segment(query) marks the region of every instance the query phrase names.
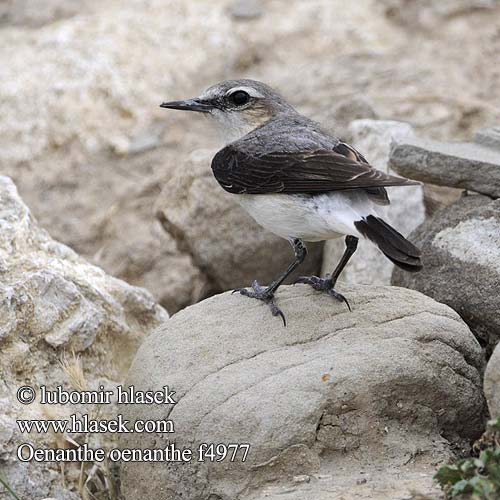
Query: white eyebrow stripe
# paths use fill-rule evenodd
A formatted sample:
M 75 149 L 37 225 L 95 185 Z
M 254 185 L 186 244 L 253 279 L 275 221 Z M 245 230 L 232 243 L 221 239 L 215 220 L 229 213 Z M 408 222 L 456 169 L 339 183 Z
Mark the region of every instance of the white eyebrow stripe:
M 263 98 L 265 96 L 252 87 L 244 86 L 237 86 L 239 87 L 234 87 L 228 90 L 225 95 L 229 95 L 237 91 L 244 91 L 248 93 L 251 97 L 259 98 Z

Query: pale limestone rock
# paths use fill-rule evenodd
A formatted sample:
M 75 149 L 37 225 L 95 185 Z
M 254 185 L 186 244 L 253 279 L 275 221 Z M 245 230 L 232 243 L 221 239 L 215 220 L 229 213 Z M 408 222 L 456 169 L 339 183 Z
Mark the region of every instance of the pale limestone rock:
M 53 433 L 22 435 L 17 427 L 16 418 L 35 419 L 60 418 L 78 410 L 73 405 L 63 407 L 40 405 L 38 401 L 26 407 L 17 402 L 16 391 L 21 386 L 30 385 L 38 392 L 41 384 L 51 388 L 60 383 L 67 390 L 74 390 L 69 377 L 60 364 L 61 359 L 73 358 L 72 352 L 79 353 L 84 371 L 84 382 L 92 388 L 100 378 L 108 378 L 116 382 L 122 380 L 136 350 L 149 331 L 168 318 L 167 313 L 155 302 L 150 293 L 107 275 L 100 269 L 91 265 L 66 246 L 51 239 L 47 232 L 40 228 L 9 178 L 0 176 L 0 457 L 2 463 L 2 474 L 21 498 L 36 498 L 54 493 L 57 498 L 75 499 L 74 495 L 62 485 L 58 463 L 20 463 L 16 457 L 17 446 L 24 442 L 31 442 L 40 447 L 53 447 L 67 438 Z M 67 471 L 79 465 L 67 465 Z

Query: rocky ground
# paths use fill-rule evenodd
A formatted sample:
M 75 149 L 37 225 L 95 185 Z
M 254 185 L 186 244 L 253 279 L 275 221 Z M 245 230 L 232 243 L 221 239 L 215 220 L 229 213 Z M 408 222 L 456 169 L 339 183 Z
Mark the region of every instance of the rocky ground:
M 148 338 L 135 360 L 128 381 L 176 384 L 184 397 L 173 413 L 178 422 L 187 422 L 178 441 L 191 444 L 200 439 L 247 439 L 256 444 L 251 462 L 221 469 L 207 464 L 163 468 L 133 464 L 122 469 L 124 500 L 144 497 L 174 499 L 179 492 L 190 491 L 193 499 L 221 500 L 367 498 L 440 498 L 432 474 L 443 461 L 466 453 L 485 425 L 487 399 L 491 416 L 499 412 L 498 317 L 500 156 L 497 130 L 478 134 L 474 143 L 455 145 L 450 141 L 471 141 L 477 131 L 500 123 L 500 69 L 495 63 L 500 52 L 500 2 L 493 0 L 384 0 L 287 2 L 275 0 L 132 0 L 128 1 L 8 0 L 0 3 L 0 177 L 0 191 L 0 473 L 23 499 L 78 499 L 83 476 L 98 500 L 113 499 L 119 482 L 116 469 L 20 465 L 13 453 L 23 437 L 16 431 L 15 418 L 56 418 L 39 405 L 24 407 L 15 402 L 15 390 L 20 384 L 115 385 L 122 381 L 141 342 L 172 313 L 183 310 Z M 220 189 L 210 175 L 209 160 L 221 143 L 201 117 L 159 109 L 160 101 L 194 96 L 217 80 L 239 77 L 258 78 L 278 88 L 295 106 L 359 148 L 375 166 L 425 181 L 426 186 L 392 192 L 394 225 L 422 247 L 427 271 L 413 276 L 393 273 L 392 282 L 418 291 L 376 286 L 391 283 L 392 266 L 368 246 L 362 249 L 365 259 L 354 258 L 344 277 L 347 282 L 372 286 L 343 286 L 353 299 L 354 314 L 299 286 L 282 292 L 290 327 L 286 330 L 260 305 L 238 296 L 218 295 L 186 309 L 200 300 L 259 279 L 266 282 L 291 259 L 288 244 L 263 231 Z M 306 273 L 331 271 L 343 244 L 312 245 Z M 39 445 L 75 447 L 85 436 L 30 436 Z
M 100 269 L 90 264 L 65 245 L 53 240 L 34 220 L 29 210 L 20 198 L 12 181 L 6 177 L 0 177 L 0 460 L 0 478 L 6 478 L 13 489 L 23 499 L 39 499 L 51 496 L 63 500 L 79 498 L 73 490 L 77 487 L 67 488 L 65 483 L 78 484 L 80 464 L 68 464 L 64 471 L 55 463 L 22 463 L 16 458 L 17 446 L 27 442 L 39 447 L 72 447 L 85 441 L 85 435 L 65 433 L 21 433 L 16 424 L 16 419 L 67 419 L 71 413 L 86 413 L 85 409 L 74 405 L 41 405 L 39 397 L 34 404 L 25 406 L 18 401 L 16 394 L 19 387 L 27 385 L 39 389 L 42 384 L 52 389 L 59 383 L 68 390 L 95 390 L 101 385 L 109 389 L 122 381 L 140 344 L 148 332 L 169 318 L 167 312 L 156 303 L 150 293 L 107 275 Z M 100 435 L 96 435 L 97 441 L 102 443 Z
M 418 134 L 437 139 L 466 139 L 479 127 L 499 119 L 500 70 L 491 63 L 500 48 L 498 2 L 479 0 L 409 2 L 402 0 L 343 2 L 320 0 L 288 3 L 284 14 L 282 1 L 218 0 L 207 2 L 145 0 L 96 2 L 91 0 L 77 3 L 62 0 L 44 0 L 35 4 L 26 1 L 4 2 L 0 8 L 0 42 L 2 113 L 0 128 L 0 173 L 11 176 L 41 224 L 54 236 L 108 272 L 131 283 L 147 287 L 171 313 L 222 288 L 178 241 L 177 235 L 164 231 L 152 215 L 165 183 L 189 167 L 185 160 L 198 149 L 214 150 L 218 144 L 198 117 L 173 114 L 157 108 L 161 100 L 195 95 L 214 82 L 229 77 L 255 77 L 278 87 L 299 109 L 349 137 L 348 123 L 355 118 L 397 119 L 412 123 Z
M 416 488 L 421 492 L 434 492 L 430 469 L 459 449 L 466 449 L 468 440 L 479 437 L 486 409 L 481 389 L 482 349 L 466 325 L 452 309 L 414 291 L 394 287 L 366 286 L 344 287 L 355 312 L 350 313 L 343 303 L 331 304 L 330 298 L 302 285 L 281 290 L 280 305 L 289 320 L 287 329 L 261 305 L 228 293 L 208 299 L 179 313 L 144 341 L 130 370 L 127 383 L 144 390 L 165 385 L 177 388 L 178 402 L 167 416 L 179 424 L 175 436 L 177 446 L 196 448 L 209 437 L 216 443 L 235 442 L 252 443 L 248 461 L 225 464 L 192 462 L 187 464 L 135 463 L 123 464 L 121 479 L 125 499 L 161 498 L 173 499 L 232 499 L 283 498 L 313 498 L 317 499 L 338 498 L 403 498 Z M 161 447 L 161 437 L 157 435 L 124 435 L 120 445 L 129 448 Z M 163 415 L 165 408 L 131 404 L 125 415 L 132 420 Z M 396 468 L 404 478 L 408 463 L 419 477 L 418 484 L 408 477 L 400 483 L 394 473 Z M 229 309 L 239 319 L 238 324 L 219 321 Z M 292 477 L 305 476 L 302 482 Z

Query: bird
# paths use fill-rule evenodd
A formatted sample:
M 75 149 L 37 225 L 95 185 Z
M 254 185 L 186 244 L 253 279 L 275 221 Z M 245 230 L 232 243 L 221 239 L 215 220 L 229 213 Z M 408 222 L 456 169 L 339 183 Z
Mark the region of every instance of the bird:
M 383 254 L 397 266 L 409 272 L 422 270 L 421 251 L 384 220 L 384 211 L 390 203 L 385 187 L 419 185 L 420 182 L 388 174 L 373 167 L 364 156 L 353 147 L 327 131 L 318 123 L 301 114 L 274 89 L 259 81 L 248 79 L 222 81 L 210 87 L 199 96 L 191 99 L 160 103 L 161 108 L 198 112 L 208 117 L 221 130 L 225 146 L 216 153 L 211 162 L 211 170 L 222 189 L 231 194 L 258 224 L 276 235 L 289 241 L 294 251 L 294 259 L 285 271 L 267 286 L 263 286 L 255 280 L 249 288 L 239 288 L 233 291 L 268 304 L 273 316 L 280 316 L 286 327 L 286 317 L 276 303 L 276 292 L 289 275 L 304 261 L 307 255 L 306 242 L 316 242 L 345 237 L 345 250 L 335 269 L 324 277 L 314 276 L 301 276 L 294 282 L 306 284 L 345 303 L 351 311 L 349 300 L 336 289 L 337 280 L 357 248 L 360 238 L 368 239 L 377 246 Z

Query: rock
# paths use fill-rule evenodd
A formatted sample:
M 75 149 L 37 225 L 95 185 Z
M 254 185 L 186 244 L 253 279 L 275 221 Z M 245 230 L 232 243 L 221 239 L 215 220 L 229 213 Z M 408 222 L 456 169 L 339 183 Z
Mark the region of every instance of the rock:
M 294 3 L 283 17 L 283 10 L 277 3 L 266 4 L 266 14 L 254 25 L 249 23 L 245 38 L 262 47 L 260 61 L 249 70 L 247 74 L 270 81 L 302 111 L 328 126 L 330 122 L 324 119 L 339 101 L 356 96 L 362 96 L 374 103 L 380 118 L 408 121 L 415 126 L 418 132 L 439 140 L 462 139 L 479 127 L 498 120 L 498 105 L 500 92 L 499 77 L 492 72 L 488 63 L 500 47 L 494 25 L 487 21 L 500 13 L 500 5 L 493 0 L 491 10 L 476 10 L 473 15 L 462 14 L 452 18 L 437 16 L 428 31 L 408 38 L 408 33 L 420 28 L 420 13 L 426 16 L 425 11 L 438 9 L 445 2 L 449 8 L 463 2 L 455 0 L 443 2 L 402 0 L 384 0 L 380 2 L 351 2 L 340 9 L 335 3 L 325 1 Z M 397 4 L 398 16 L 404 20 L 404 27 L 383 15 L 387 4 Z M 464 35 L 467 39 L 467 47 L 475 53 L 464 62 L 463 55 Z M 290 29 L 282 29 L 280 21 L 285 16 Z M 401 53 L 413 53 L 411 58 L 400 58 Z M 292 18 L 300 16 L 294 31 Z M 436 43 L 442 48 L 437 54 Z M 300 67 L 300 77 L 296 76 Z M 292 42 L 294 50 L 289 49 Z
M 288 500 L 301 500 L 305 499 L 324 500 L 340 499 L 349 500 L 369 499 L 374 500 L 401 499 L 424 500 L 445 500 L 442 492 L 432 479 L 436 469 L 431 465 L 412 464 L 407 467 L 382 468 L 375 469 L 365 468 L 359 471 L 347 467 L 334 469 L 333 474 L 317 474 L 308 484 L 279 486 L 272 485 L 263 487 L 254 495 L 250 494 L 247 500 L 280 500 L 284 497 Z
M 157 185 L 174 172 L 179 153 L 189 151 L 191 141 L 208 143 L 211 135 L 197 131 L 198 118 L 177 115 L 171 119 L 158 105 L 162 100 L 194 94 L 220 78 L 227 67 L 227 58 L 217 58 L 207 65 L 206 58 L 223 48 L 233 54 L 241 45 L 225 10 L 226 0 L 215 0 L 209 9 L 200 9 L 196 2 L 180 3 L 174 0 L 133 0 L 124 4 L 117 2 L 50 0 L 0 2 L 0 15 L 5 15 L 0 38 L 0 60 L 3 68 L 0 83 L 3 119 L 0 124 L 0 172 L 11 176 L 36 217 L 55 237 L 104 270 L 135 285 L 147 287 L 162 305 L 175 311 L 206 296 L 211 286 L 201 271 L 194 266 L 189 256 L 178 251 L 175 241 L 164 232 L 154 218 L 152 207 L 161 190 Z M 204 46 L 206 53 L 197 55 L 191 50 L 196 46 Z M 184 139 L 186 128 L 192 129 L 193 137 Z
M 333 111 L 333 114 L 337 122 L 344 126 L 348 126 L 352 121 L 357 120 L 377 119 L 378 117 L 373 105 L 366 97 L 360 96 L 356 96 L 351 98 L 343 100 L 336 105 Z
M 427 37 L 408 37 L 408 31 L 388 20 L 374 0 L 347 3 L 340 8 L 329 0 L 289 3 L 285 16 L 281 2 L 261 2 L 263 15 L 249 22 L 237 22 L 227 11 L 233 0 L 212 0 L 207 10 L 194 0 L 140 0 L 99 2 L 95 0 L 3 0 L 0 4 L 0 15 L 4 15 L 0 36 L 2 116 L 0 123 L 0 173 L 11 176 L 36 218 L 56 238 L 105 271 L 136 285 L 147 287 L 161 304 L 174 311 L 205 296 L 212 285 L 190 256 L 176 249 L 176 241 L 153 224 L 152 208 L 164 182 L 175 174 L 178 160 L 195 149 L 215 146 L 199 116 L 162 111 L 157 104 L 163 100 L 193 96 L 216 81 L 235 75 L 255 77 L 274 86 L 301 111 L 342 135 L 346 129 L 335 122 L 373 117 L 373 106 L 381 118 L 406 119 L 434 138 L 463 137 L 498 118 L 499 77 L 490 64 L 500 49 L 496 26 L 489 21 L 500 12 L 476 12 L 447 24 L 442 23 Z M 419 7 L 405 1 L 401 14 Z M 467 62 L 463 56 L 463 45 L 468 47 Z
M 426 215 L 427 217 L 431 217 L 437 212 L 451 205 L 459 199 L 462 195 L 463 191 L 458 189 L 441 186 L 438 186 L 430 184 L 426 184 L 423 186 L 424 196 L 424 200 Z
M 316 119 L 321 122 L 327 130 L 343 140 L 348 142 L 352 142 L 353 136 L 349 126 L 354 120 L 375 120 L 380 118 L 375 110 L 372 102 L 363 96 L 355 96 L 343 99 L 332 109 L 329 107 L 321 110 L 321 114 Z
M 348 128 L 355 147 L 366 156 L 369 162 L 375 167 L 385 172 L 389 171 L 387 164 L 392 141 L 406 137 L 410 137 L 414 134 L 413 129 L 409 124 L 393 121 L 371 120 L 354 120 Z M 350 283 L 373 284 L 389 284 L 394 266 L 370 241 L 360 240 L 357 252 L 351 260 L 344 271 L 341 279 Z M 387 220 L 404 235 L 408 234 L 424 220 L 425 213 L 422 188 L 416 187 L 388 188 L 391 204 L 389 208 Z M 322 274 L 331 273 L 340 259 L 344 249 L 344 239 L 330 240 L 325 246 Z
M 51 239 L 46 232 L 38 228 L 29 211 L 20 198 L 12 181 L 6 177 L 0 177 L 0 260 L 2 264 L 2 307 L 4 311 L 1 334 L 2 340 L 11 340 L 15 337 L 18 325 L 24 325 L 36 340 L 43 339 L 53 347 L 64 347 L 82 352 L 92 345 L 97 336 L 109 337 L 107 341 L 114 335 L 128 337 L 128 341 L 135 345 L 143 334 L 133 330 L 142 325 L 155 325 L 167 317 L 165 311 L 156 304 L 149 293 L 108 276 L 99 268 L 89 265 L 69 248 Z M 131 328 L 131 321 L 136 323 L 135 328 Z M 114 311 L 114 317 L 110 318 L 110 311 Z
M 398 483 L 396 468 L 403 477 L 404 465 L 412 462 L 412 472 L 427 473 L 418 486 L 432 489 L 430 469 L 443 460 L 450 458 L 452 446 L 462 446 L 480 435 L 485 415 L 485 403 L 481 387 L 482 349 L 454 310 L 412 290 L 379 286 L 341 286 L 353 305 L 352 314 L 341 304 L 303 285 L 280 289 L 278 303 L 289 320 L 286 328 L 261 303 L 227 292 L 180 311 L 145 340 L 132 365 L 126 383 L 140 390 L 157 390 L 166 385 L 176 392 L 176 404 L 167 408 L 163 405 L 129 405 L 124 408 L 125 419 L 170 419 L 175 423 L 174 435 L 147 434 L 121 434 L 121 448 L 158 449 L 173 441 L 177 448 L 192 448 L 196 454 L 200 443 L 251 443 L 247 461 L 166 463 L 124 462 L 121 468 L 122 491 L 127 500 L 165 497 L 174 500 L 187 497 L 193 500 L 216 498 L 239 500 L 262 498 L 267 488 L 306 490 L 324 479 L 324 499 L 329 486 L 335 483 L 340 498 L 348 494 L 358 481 L 380 474 L 380 470 L 390 470 L 391 484 Z M 309 483 L 297 484 L 292 481 L 295 476 L 314 476 Z M 306 494 L 292 498 L 317 498 Z
M 258 0 L 235 0 L 229 7 L 229 12 L 232 17 L 236 20 L 250 20 L 259 18 L 262 14 L 262 6 Z
M 422 0 L 418 2 L 413 2 L 410 0 L 384 0 L 382 3 L 385 9 L 386 15 L 409 30 L 423 29 L 427 30 L 440 28 L 446 20 L 466 15 L 480 11 L 490 11 L 494 9 L 496 5 L 495 0 L 443 0 L 440 2 L 434 2 L 431 0 Z
M 493 353 L 488 362 L 484 377 L 484 391 L 488 404 L 490 415 L 492 418 L 496 418 L 500 416 L 500 346 L 497 345 L 493 352 Z
M 20 26 L 26 26 L 31 28 L 43 26 L 47 24 L 79 14 L 88 13 L 95 4 L 95 0 L 82 0 L 78 2 L 70 2 L 63 0 L 39 0 L 35 3 L 28 0 L 3 0 L 0 6 L 0 27 L 11 25 Z
M 266 231 L 255 222 L 240 206 L 233 195 L 225 192 L 217 183 L 210 168 L 211 159 L 214 153 L 207 150 L 199 150 L 192 153 L 183 168 L 165 186 L 157 203 L 157 214 L 168 233 L 175 238 L 181 250 L 189 254 L 198 268 L 206 274 L 216 292 L 233 288 L 248 286 L 256 279 L 262 283 L 269 283 L 285 270 L 293 259 L 293 252 L 289 242 Z M 288 282 L 300 275 L 317 273 L 321 267 L 322 244 L 308 243 L 309 254 L 305 262 Z
M 394 146 L 390 156 L 390 166 L 401 175 L 413 178 L 427 183 L 469 190 L 497 198 L 500 197 L 500 150 L 473 143 L 447 143 L 413 138 L 398 141 Z
M 200 9 L 196 2 L 187 2 L 181 6 L 174 0 L 135 0 L 125 5 L 84 0 L 95 4 L 87 15 L 75 16 L 33 32 L 10 28 L 3 29 L 0 47 L 0 61 L 11 60 L 0 83 L 4 120 L 0 125 L 0 134 L 2 138 L 1 167 L 55 156 L 64 148 L 66 165 L 80 163 L 94 154 L 115 152 L 121 154 L 135 150 L 138 136 L 155 135 L 157 126 L 164 141 L 165 112 L 157 106 L 163 99 L 199 90 L 192 77 L 210 82 L 226 63 L 222 59 L 206 65 L 206 55 L 193 53 L 192 46 L 204 46 L 210 53 L 222 44 L 229 50 L 239 47 L 230 22 L 222 8 Z M 68 5 L 61 0 L 40 0 L 44 3 Z M 12 57 L 10 48 L 16 45 L 16 57 Z M 158 71 L 158 68 L 168 68 L 175 71 Z M 189 54 L 191 57 L 179 57 L 179 53 Z M 29 0 L 19 0 L 27 5 Z
M 362 148 L 370 164 L 379 169 L 387 171 L 387 163 L 392 143 L 398 141 L 413 137 L 414 133 L 413 127 L 408 123 L 386 120 L 376 120 L 365 119 L 361 120 L 354 120 L 350 125 L 350 130 L 357 147 Z
M 475 134 L 474 139 L 475 142 L 486 147 L 495 149 L 500 150 L 500 126 L 489 128 L 480 130 Z
M 136 285 L 146 288 L 152 292 L 160 304 L 172 313 L 207 296 L 212 287 L 204 273 L 196 267 L 189 255 L 180 251 L 174 238 L 164 231 L 160 223 L 155 219 L 153 207 L 163 184 L 161 180 L 148 180 L 135 187 L 131 186 L 123 196 L 107 210 L 102 210 L 102 214 L 96 214 L 95 228 L 91 241 L 83 242 L 77 247 L 85 254 L 92 254 L 92 261 L 109 273 Z M 125 166 L 130 168 L 134 162 L 124 160 Z
M 36 402 L 28 406 L 21 405 L 16 399 L 17 388 L 28 384 L 38 391 L 41 384 L 53 389 L 60 384 L 67 390 L 74 390 L 68 365 L 80 367 L 80 383 L 96 388 L 102 377 L 117 382 L 122 380 L 139 345 L 149 331 L 168 318 L 167 312 L 159 306 L 148 292 L 106 275 L 101 269 L 91 265 L 66 246 L 53 240 L 36 222 L 18 194 L 15 186 L 9 178 L 0 176 L 0 457 L 3 474 L 20 498 L 38 498 L 54 496 L 58 498 L 77 498 L 66 489 L 74 486 L 78 479 L 70 485 L 64 486 L 57 463 L 20 463 L 16 457 L 17 447 L 25 441 L 40 447 L 66 446 L 69 442 L 67 434 L 21 434 L 16 423 L 17 418 L 32 419 L 63 418 L 67 411 L 77 412 L 74 405 L 63 407 L 54 405 L 49 408 Z M 66 471 L 79 470 L 79 464 L 66 464 Z
M 411 274 L 395 269 L 392 280 L 393 284 L 418 290 L 435 299 L 448 305 L 457 311 L 478 338 L 490 351 L 500 338 L 500 317 L 498 313 L 498 304 L 500 300 L 500 289 L 498 285 L 500 281 L 500 200 L 493 201 L 486 197 L 478 195 L 471 195 L 462 198 L 450 207 L 437 213 L 432 219 L 427 221 L 410 235 L 410 239 L 422 249 L 423 270 L 418 273 Z

